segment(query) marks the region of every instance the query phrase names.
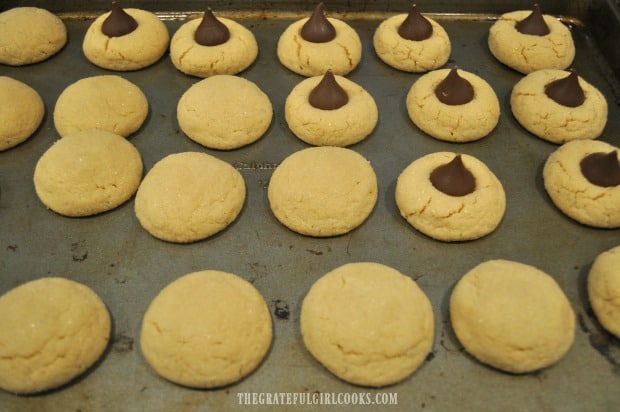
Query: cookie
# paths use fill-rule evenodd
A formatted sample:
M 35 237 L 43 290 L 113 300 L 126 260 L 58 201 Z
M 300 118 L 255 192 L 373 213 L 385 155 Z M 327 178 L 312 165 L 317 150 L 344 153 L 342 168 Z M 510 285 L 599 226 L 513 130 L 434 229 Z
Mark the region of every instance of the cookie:
M 135 214 L 142 227 L 155 237 L 165 241 L 180 243 L 188 243 L 207 238 L 223 230 L 235 220 L 244 205 L 246 193 L 245 183 L 240 173 L 229 164 L 205 153 L 193 152 L 184 152 L 169 155 L 157 162 L 149 171 L 138 188 L 135 200 Z
M 63 21 L 59 17 L 45 9 L 34 7 L 15 7 L 0 13 L 0 63 L 12 66 L 19 66 L 42 62 L 48 59 L 60 51 L 67 42 L 67 31 Z
M 57 388 L 68 383 L 86 371 L 100 358 L 107 346 L 110 337 L 111 323 L 110 316 L 105 305 L 96 293 L 85 285 L 68 279 L 56 277 L 47 277 L 28 282 L 14 288 L 0 297 L 0 389 L 19 394 L 32 394 Z
M 194 19 L 182 25 L 174 34 L 170 43 L 170 58 L 175 67 L 181 72 L 198 77 L 206 77 L 220 74 L 233 75 L 240 73 L 251 65 L 258 56 L 258 45 L 253 33 L 241 24 L 231 19 L 214 16 L 210 9 L 206 11 L 201 19 Z
M 361 61 L 362 53 L 362 45 L 358 34 L 352 27 L 342 20 L 325 16 L 322 3 L 319 3 L 311 17 L 298 20 L 289 25 L 280 36 L 277 45 L 277 55 L 281 64 L 288 69 L 303 76 L 319 76 L 330 70 L 337 75 L 346 75 L 356 68 Z
M 329 70 L 325 75 L 307 78 L 295 86 L 285 100 L 285 117 L 288 127 L 298 138 L 307 143 L 316 146 L 336 146 L 345 147 L 359 142 L 364 139 L 374 130 L 378 120 L 378 109 L 374 99 L 363 87 L 341 76 L 335 76 Z
M 137 190 L 142 174 L 143 166 L 140 154 L 136 148 L 123 137 L 107 131 L 92 129 L 71 134 L 59 139 L 41 156 L 36 165 L 34 173 L 34 183 L 36 194 L 44 205 L 58 214 L 73 217 L 89 216 L 112 210 L 129 200 Z
M 450 296 L 449 307 L 451 324 L 458 339 L 466 351 L 481 362 L 503 371 L 520 374 L 532 372 L 551 366 L 566 355 L 573 343 L 575 330 L 575 315 L 565 294 L 552 277 L 533 266 L 508 260 L 491 260 L 480 264 L 469 271 L 458 281 Z
M 198 82 L 191 86 L 182 96 L 177 105 L 177 120 L 182 131 L 192 140 L 210 149 L 228 150 L 240 148 L 256 141 L 264 135 L 270 126 L 273 116 L 273 109 L 268 96 L 254 83 L 241 77 L 230 75 L 214 75 Z
M 96 129 L 105 130 L 126 137 L 130 136 L 140 128 L 147 117 L 149 109 L 148 100 L 140 88 L 125 78 L 115 75 L 100 75 L 81 79 L 70 85 L 62 91 L 56 102 L 53 115 L 55 128 L 61 137 L 73 133 L 90 129 Z
M 147 362 L 161 377 L 180 385 L 196 388 L 216 388 L 235 383 L 255 370 L 266 355 L 272 340 L 272 323 L 267 305 L 260 293 L 252 284 L 233 274 L 214 270 L 206 270 L 185 275 L 168 284 L 151 302 L 143 318 L 140 340 L 141 350 Z
M 488 46 L 491 53 L 496 59 L 505 65 L 519 72 L 526 74 L 542 69 L 555 69 L 562 70 L 568 68 L 573 62 L 575 55 L 575 48 L 571 32 L 562 22 L 552 16 L 543 14 L 539 7 L 535 6 L 533 11 L 521 10 L 502 14 L 490 28 L 488 38 Z
M 376 175 L 370 163 L 361 155 L 351 149 L 327 146 L 302 149 L 292 154 L 283 160 L 273 173 L 268 186 L 268 197 L 271 210 L 278 221 L 291 230 L 304 235 L 318 237 L 327 237 L 345 234 L 360 226 L 368 217 L 373 209 L 378 197 L 378 187 Z
M 537 71 L 529 74 L 516 83 L 512 90 L 510 100 L 511 111 L 519 123 L 527 130 L 541 139 L 557 144 L 579 139 L 595 139 L 601 135 L 607 122 L 608 112 L 608 106 L 605 98 L 601 92 L 574 72 L 550 69 Z
M 566 215 L 578 222 L 588 226 L 600 228 L 620 228 L 620 176 L 619 149 L 605 142 L 596 140 L 576 140 L 564 144 L 550 154 L 544 165 L 543 172 L 544 187 L 550 198 L 557 208 Z
M 413 280 L 390 267 L 378 263 L 363 262 L 346 264 L 329 272 L 315 282 L 303 300 L 300 318 L 301 333 L 305 347 L 325 368 L 344 381 L 362 386 L 379 387 L 394 384 L 406 378 L 421 366 L 431 350 L 434 337 L 434 318 L 430 302 L 424 293 Z
M 495 230 L 504 216 L 506 205 L 506 198 L 502 184 L 494 174 L 483 162 L 472 156 L 447 152 L 436 152 L 424 156 L 414 161 L 402 171 L 397 180 L 395 191 L 395 200 L 401 215 L 417 230 L 432 238 L 447 242 L 474 240 L 487 235 Z
M 593 311 L 602 326 L 617 337 L 620 337 L 620 246 L 617 246 L 604 252 L 597 256 L 588 274 L 587 287 L 589 300 Z
M 449 36 L 443 27 L 435 20 L 422 15 L 414 4 L 408 14 L 397 14 L 382 21 L 376 29 L 373 36 L 373 47 L 378 57 L 390 67 L 407 72 L 419 73 L 437 69 L 447 63 L 451 52 L 451 44 Z
M 45 107 L 42 98 L 36 90 L 22 82 L 7 76 L 0 76 L 0 99 L 3 103 L 0 106 L 0 152 L 11 148 L 28 139 L 39 127 L 43 119 L 45 112 Z
M 117 71 L 127 71 L 138 70 L 150 66 L 159 60 L 168 49 L 170 38 L 167 28 L 157 15 L 145 10 L 133 8 L 123 9 L 114 1 L 110 12 L 105 13 L 96 18 L 89 27 L 84 36 L 82 47 L 85 57 L 92 63 L 102 68 Z
M 451 142 L 468 142 L 478 140 L 488 135 L 496 126 L 499 120 L 500 112 L 499 101 L 494 91 L 486 81 L 475 74 L 459 69 L 438 69 L 425 74 L 418 78 L 413 84 L 406 97 L 406 105 L 408 114 L 413 123 L 425 133 L 439 140 Z

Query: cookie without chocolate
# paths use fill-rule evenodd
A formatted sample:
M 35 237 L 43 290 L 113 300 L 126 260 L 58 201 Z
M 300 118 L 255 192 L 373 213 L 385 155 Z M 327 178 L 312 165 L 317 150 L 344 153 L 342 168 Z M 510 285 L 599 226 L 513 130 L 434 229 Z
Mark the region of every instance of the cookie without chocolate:
M 533 266 L 507 260 L 491 260 L 480 264 L 469 271 L 460 279 L 451 293 L 449 305 L 451 323 L 458 339 L 466 351 L 481 362 L 501 370 L 514 373 L 527 373 L 551 366 L 565 356 L 573 343 L 575 328 L 575 315 L 565 294 L 552 277 Z
M 272 324 L 269 310 L 259 291 L 247 281 L 233 274 L 212 270 L 207 270 L 188 274 L 177 279 L 165 287 L 151 302 L 143 318 L 140 341 L 142 352 L 149 365 L 162 377 L 180 385 L 196 388 L 215 388 L 235 383 L 255 370 L 266 355 L 272 341 Z
M 60 387 L 82 374 L 98 360 L 107 346 L 110 337 L 111 323 L 110 316 L 105 305 L 94 291 L 82 284 L 68 279 L 48 277 L 27 282 L 7 292 L 0 297 L 0 389 L 19 394 L 32 394 Z
M 459 187 L 450 189 L 436 187 L 431 178 L 434 172 L 438 169 L 454 163 L 457 154 L 449 152 L 436 152 L 422 157 L 412 162 L 399 176 L 396 184 L 395 195 L 396 203 L 402 216 L 417 230 L 435 239 L 448 242 L 473 240 L 487 235 L 495 230 L 503 218 L 506 206 L 506 198 L 502 184 L 488 167 L 475 157 L 464 154 L 460 155 L 460 166 L 447 170 L 448 174 L 445 178 L 450 181 L 464 180 L 461 175 L 469 173 L 470 183 L 464 183 L 464 188 Z
M 26 140 L 38 129 L 43 119 L 45 112 L 45 107 L 42 99 L 38 92 L 28 85 L 10 77 L 4 76 L 0 76 L 0 114 L 0 152 L 13 147 Z
M 587 286 L 589 300 L 595 315 L 603 327 L 616 336 L 620 338 L 620 246 L 615 247 L 603 252 L 597 256 L 589 272 Z

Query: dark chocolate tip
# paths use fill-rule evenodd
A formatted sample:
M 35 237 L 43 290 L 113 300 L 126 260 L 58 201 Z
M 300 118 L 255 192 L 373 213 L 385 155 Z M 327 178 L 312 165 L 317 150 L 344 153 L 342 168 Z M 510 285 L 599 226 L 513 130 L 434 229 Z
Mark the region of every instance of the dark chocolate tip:
M 138 27 L 138 23 L 134 18 L 124 11 L 117 1 L 112 1 L 111 11 L 109 15 L 102 24 L 102 33 L 109 37 L 119 37 L 131 33 Z
M 346 92 L 337 82 L 334 75 L 331 70 L 328 70 L 318 84 L 309 94 L 309 102 L 313 107 L 324 110 L 335 110 L 345 105 L 349 99 Z
M 464 166 L 460 153 L 449 162 L 438 167 L 431 172 L 430 177 L 430 181 L 436 189 L 451 196 L 463 196 L 474 192 L 476 185 L 475 176 Z
M 418 11 L 416 4 L 413 4 L 410 11 L 405 19 L 398 29 L 398 34 L 405 39 L 415 41 L 421 41 L 429 38 L 432 36 L 433 30 L 432 24 Z
M 619 162 L 617 151 L 613 150 L 608 153 L 598 152 L 590 154 L 583 158 L 580 163 L 581 172 L 586 179 L 592 184 L 603 187 L 614 187 L 620 185 L 620 160 Z
M 571 73 L 565 77 L 548 83 L 545 87 L 545 94 L 557 103 L 564 106 L 571 107 L 579 107 L 585 100 L 585 94 L 579 83 L 578 75 L 575 71 L 571 70 Z
M 457 68 L 452 68 L 446 78 L 437 85 L 435 89 L 435 94 L 442 103 L 449 105 L 461 105 L 470 102 L 474 97 L 474 89 L 470 82 L 458 75 Z
M 230 37 L 230 32 L 226 25 L 225 25 L 215 17 L 211 9 L 208 8 L 194 34 L 194 38 L 197 43 L 204 46 L 214 46 L 222 44 L 228 41 Z
M 518 22 L 515 27 L 517 31 L 523 34 L 542 36 L 549 34 L 550 30 L 543 18 L 543 14 L 541 8 L 538 4 L 534 4 L 532 13 L 522 20 Z
M 302 27 L 300 33 L 302 38 L 307 41 L 315 43 L 322 43 L 332 41 L 336 36 L 336 31 L 333 25 L 329 22 L 324 13 L 324 5 L 321 1 L 316 7 L 313 13 L 306 23 Z

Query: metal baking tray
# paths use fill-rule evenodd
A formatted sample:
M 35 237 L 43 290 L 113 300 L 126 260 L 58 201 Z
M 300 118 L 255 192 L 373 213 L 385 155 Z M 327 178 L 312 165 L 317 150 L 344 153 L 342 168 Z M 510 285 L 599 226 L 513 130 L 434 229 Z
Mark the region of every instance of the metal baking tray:
M 313 2 L 210 2 L 216 12 L 239 20 L 254 32 L 260 47 L 259 58 L 242 76 L 253 81 L 269 95 L 274 108 L 274 121 L 264 137 L 251 145 L 234 151 L 207 150 L 185 137 L 176 123 L 176 103 L 184 91 L 199 79 L 181 74 L 166 57 L 148 69 L 120 74 L 141 87 L 150 102 L 150 113 L 143 127 L 130 138 L 143 157 L 145 172 L 168 153 L 203 150 L 238 167 L 247 184 L 247 201 L 238 219 L 223 232 L 206 240 L 183 246 L 159 241 L 142 229 L 135 218 L 132 200 L 110 212 L 87 218 L 66 218 L 47 210 L 36 197 L 32 181 L 36 161 L 58 137 L 51 118 L 55 102 L 64 87 L 84 77 L 108 73 L 86 61 L 80 45 L 92 18 L 109 9 L 109 1 L 65 2 L 4 0 L 0 10 L 28 4 L 47 8 L 65 18 L 69 36 L 67 47 L 46 62 L 23 67 L 0 66 L 0 73 L 28 83 L 41 94 L 48 112 L 39 130 L 27 142 L 0 154 L 0 294 L 27 281 L 46 276 L 65 276 L 92 287 L 107 304 L 114 322 L 111 343 L 101 360 L 83 376 L 60 389 L 33 396 L 17 396 L 0 391 L 1 411 L 196 411 L 219 410 L 318 410 L 318 405 L 240 405 L 246 394 L 287 394 L 310 394 L 311 398 L 344 402 L 355 394 L 388 395 L 398 403 L 384 407 L 389 410 L 466 411 L 613 411 L 620 405 L 620 342 L 602 330 L 592 314 L 585 291 L 586 276 L 596 255 L 620 243 L 620 231 L 588 228 L 560 214 L 544 192 L 541 173 L 546 158 L 557 146 L 534 137 L 519 126 L 509 110 L 509 91 L 522 76 L 495 61 L 485 44 L 489 27 L 499 13 L 531 7 L 531 1 L 419 2 L 417 7 L 441 21 L 452 39 L 453 51 L 448 65 L 477 73 L 494 87 L 503 108 L 498 126 L 487 138 L 467 144 L 444 143 L 424 135 L 407 119 L 405 95 L 419 75 L 401 72 L 384 65 L 372 51 L 372 34 L 382 18 L 409 8 L 410 3 L 389 1 L 327 2 L 327 12 L 347 20 L 358 32 L 364 45 L 361 65 L 347 77 L 367 88 L 379 106 L 379 125 L 369 138 L 351 147 L 370 160 L 379 180 L 379 200 L 372 214 L 362 226 L 345 236 L 318 239 L 295 234 L 278 223 L 269 210 L 266 189 L 271 173 L 287 155 L 308 146 L 293 136 L 284 121 L 283 105 L 288 92 L 303 78 L 281 67 L 276 56 L 277 38 L 289 23 L 314 9 Z M 320 276 L 344 263 L 373 260 L 393 267 L 414 278 L 433 304 L 436 327 L 435 343 L 424 365 L 404 382 L 385 388 L 369 389 L 351 385 L 334 377 L 305 351 L 299 332 L 300 305 L 308 289 Z M 138 347 L 141 319 L 150 301 L 165 285 L 182 275 L 207 268 L 232 272 L 252 282 L 265 297 L 273 316 L 274 338 L 269 354 L 256 371 L 238 383 L 218 390 L 197 390 L 180 387 L 157 376 L 144 361 Z M 577 314 L 579 328 L 572 349 L 558 364 L 536 373 L 514 376 L 483 365 L 464 352 L 450 327 L 447 303 L 454 283 L 474 265 L 493 258 L 511 259 L 536 266 L 557 279 Z M 445 150 L 470 154 L 484 161 L 502 181 L 507 194 L 507 212 L 496 232 L 479 240 L 454 244 L 435 241 L 415 231 L 399 214 L 393 197 L 396 178 L 410 162 L 428 153 Z M 620 26 L 618 6 L 610 0 L 543 3 L 545 12 L 559 16 L 571 27 L 577 50 L 574 68 L 606 96 L 609 106 L 608 123 L 600 139 L 620 147 L 619 64 L 617 43 Z M 137 7 L 158 12 L 172 33 L 188 18 L 198 17 L 206 6 L 202 1 L 123 1 L 125 7 Z M 377 406 L 340 403 L 341 410 L 377 410 Z

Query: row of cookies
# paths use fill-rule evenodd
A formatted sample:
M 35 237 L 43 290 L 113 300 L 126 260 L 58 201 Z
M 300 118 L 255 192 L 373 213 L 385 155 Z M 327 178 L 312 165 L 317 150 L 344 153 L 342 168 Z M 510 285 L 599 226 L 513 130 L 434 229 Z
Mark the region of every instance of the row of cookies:
M 368 262 L 345 264 L 321 276 L 305 295 L 300 312 L 300 332 L 305 347 L 325 368 L 344 381 L 361 386 L 380 387 L 398 383 L 415 372 L 432 352 L 435 324 L 433 309 L 425 293 L 411 278 L 386 265 Z M 181 276 L 166 286 L 153 298 L 142 319 L 140 345 L 143 357 L 158 375 L 176 384 L 196 388 L 217 388 L 235 383 L 255 370 L 264 360 L 272 344 L 273 326 L 268 307 L 260 292 L 249 282 L 234 274 L 213 270 L 205 270 Z M 566 355 L 573 343 L 575 332 L 575 314 L 563 291 L 550 275 L 532 266 L 509 260 L 490 260 L 477 265 L 460 278 L 450 295 L 450 321 L 457 338 L 466 351 L 481 362 L 500 370 L 518 374 L 529 373 L 551 366 Z M 83 284 L 64 278 L 39 278 L 20 285 L 0 296 L 0 330 L 12 330 L 0 336 L 0 389 L 22 394 L 43 392 L 63 386 L 93 366 L 108 346 L 111 328 L 111 317 L 105 304 L 93 290 Z M 588 278 L 588 297 L 601 325 L 620 338 L 620 306 L 616 305 L 620 291 L 620 245 L 600 254 L 592 265 Z

